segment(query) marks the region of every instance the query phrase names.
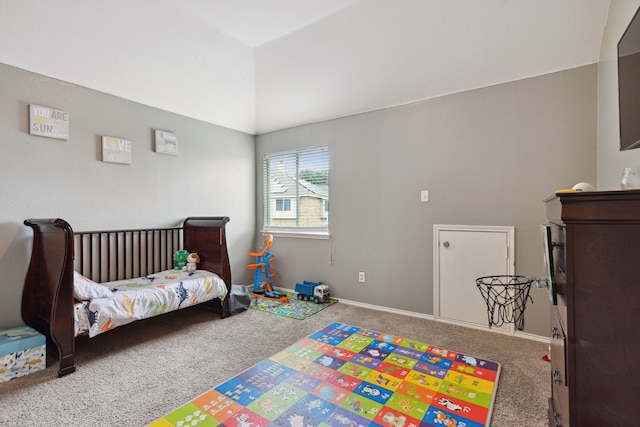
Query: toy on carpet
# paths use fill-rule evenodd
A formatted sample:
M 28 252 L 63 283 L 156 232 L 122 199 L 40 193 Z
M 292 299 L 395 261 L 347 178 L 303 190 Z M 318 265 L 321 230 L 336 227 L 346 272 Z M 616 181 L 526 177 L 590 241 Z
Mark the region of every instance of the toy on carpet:
M 265 298 L 275 300 L 282 302 L 289 302 L 289 297 L 285 294 L 281 292 L 273 290 L 272 278 L 276 273 L 271 267 L 270 263 L 276 259 L 270 252 L 270 247 L 273 241 L 273 236 L 270 234 L 266 236 L 263 248 L 260 252 L 249 252 L 248 256 L 256 257 L 256 262 L 246 267 L 255 271 L 254 276 L 254 283 L 252 295 L 259 298 Z
M 296 297 L 300 300 L 310 301 L 311 300 L 317 304 L 321 303 L 325 303 L 329 301 L 330 297 L 330 293 L 328 285 L 324 285 L 323 282 L 311 282 L 306 280 L 301 283 L 296 283 L 295 291 L 298 293 Z

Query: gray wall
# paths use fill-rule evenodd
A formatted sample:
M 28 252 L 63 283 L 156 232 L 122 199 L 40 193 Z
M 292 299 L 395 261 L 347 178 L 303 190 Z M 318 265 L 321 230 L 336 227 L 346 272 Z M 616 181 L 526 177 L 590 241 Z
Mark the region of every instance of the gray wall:
M 328 143 L 331 150 L 331 240 L 276 238 L 272 249 L 277 258 L 277 285 L 290 288 L 299 280 L 321 280 L 331 285 L 333 294 L 340 298 L 426 314 L 433 314 L 432 224 L 512 225 L 516 227 L 516 273 L 543 275 L 541 247 L 537 226 L 545 220 L 542 200 L 559 188 L 569 187 L 579 181 L 595 182 L 596 156 L 596 65 L 589 66 L 388 109 L 284 130 L 254 137 L 0 64 L 0 177 L 0 269 L 3 297 L 0 301 L 0 327 L 20 325 L 19 302 L 30 253 L 31 235 L 21 222 L 28 217 L 63 217 L 77 230 L 172 225 L 189 215 L 229 215 L 230 254 L 235 283 L 251 283 L 246 253 L 261 246 L 262 209 L 261 159 L 265 153 Z M 30 102 L 70 112 L 70 141 L 30 136 L 27 129 Z M 133 142 L 133 165 L 101 163 L 100 135 L 123 137 Z M 534 304 L 527 307 L 526 331 L 546 337 L 548 330 L 548 301 L 544 290 L 533 290 Z M 180 153 L 175 157 L 153 153 L 152 129 L 172 130 L 179 137 Z M 430 189 L 431 202 L 419 202 L 419 190 Z M 368 273 L 365 285 L 357 282 L 357 271 Z
M 610 7 L 607 22 L 604 31 L 598 67 L 598 190 L 620 190 L 621 171 L 626 167 L 634 167 L 640 169 L 640 148 L 621 152 L 619 148 L 620 140 L 619 132 L 618 103 L 617 44 L 640 5 L 640 0 L 612 0 Z
M 271 251 L 276 255 L 277 286 L 291 288 L 300 280 L 323 281 L 330 285 L 335 297 L 425 314 L 433 314 L 433 224 L 485 225 L 512 225 L 516 227 L 516 274 L 543 275 L 542 246 L 537 226 L 545 221 L 544 199 L 560 188 L 568 188 L 580 181 L 596 182 L 596 64 L 543 76 L 475 90 L 394 108 L 297 127 L 258 136 L 256 150 L 258 229 L 262 228 L 262 158 L 265 153 L 328 143 L 331 152 L 330 193 L 330 240 L 276 237 Z M 535 303 L 527 306 L 525 332 L 548 336 L 548 299 L 545 290 L 535 289 L 531 293 Z M 419 193 L 423 188 L 430 191 L 430 203 L 420 203 Z M 366 271 L 366 284 L 358 283 L 358 271 Z M 260 235 L 255 246 L 262 244 Z
M 227 228 L 234 281 L 247 281 L 246 252 L 254 249 L 255 232 L 255 138 L 251 135 L 213 125 L 0 64 L 0 290 L 0 328 L 22 325 L 20 300 L 31 249 L 31 232 L 22 223 L 25 218 L 62 217 L 77 231 L 112 228 L 178 225 L 185 217 L 195 215 L 227 215 L 232 219 Z M 68 142 L 28 135 L 28 104 L 37 104 L 69 112 L 70 136 Z M 103 134 L 132 141 L 132 165 L 102 163 L 100 139 Z M 156 154 L 153 149 L 153 129 L 170 130 L 178 136 L 179 156 Z

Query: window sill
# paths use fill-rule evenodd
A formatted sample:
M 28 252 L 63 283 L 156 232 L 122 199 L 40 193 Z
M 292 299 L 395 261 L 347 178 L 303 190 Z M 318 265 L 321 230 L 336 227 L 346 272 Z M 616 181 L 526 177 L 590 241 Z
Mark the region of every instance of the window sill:
M 262 230 L 261 232 L 263 236 L 270 234 L 275 237 L 294 238 L 319 239 L 317 240 L 328 240 L 331 238 L 331 234 L 327 232 L 321 232 L 299 231 L 294 231 L 286 230 L 288 231 L 268 230 Z

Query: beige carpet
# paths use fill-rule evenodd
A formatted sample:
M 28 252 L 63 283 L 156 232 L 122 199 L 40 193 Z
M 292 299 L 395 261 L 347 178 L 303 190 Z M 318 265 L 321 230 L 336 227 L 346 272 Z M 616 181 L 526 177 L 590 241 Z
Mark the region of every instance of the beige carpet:
M 49 352 L 49 368 L 12 381 L 0 383 L 0 426 L 144 426 L 227 379 L 334 321 L 355 325 L 417 340 L 501 363 L 502 367 L 491 427 L 531 426 L 548 426 L 546 410 L 550 389 L 549 363 L 540 360 L 547 350 L 546 344 L 523 339 L 338 303 L 303 321 L 251 310 L 224 320 L 209 312 L 199 309 L 188 309 L 122 327 L 92 339 L 85 338 L 77 340 L 76 373 L 57 379 L 57 352 Z

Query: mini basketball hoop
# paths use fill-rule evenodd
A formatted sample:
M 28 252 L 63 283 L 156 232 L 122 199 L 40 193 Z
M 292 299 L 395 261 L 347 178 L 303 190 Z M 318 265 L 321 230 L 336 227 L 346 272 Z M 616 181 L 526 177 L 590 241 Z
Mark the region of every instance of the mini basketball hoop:
M 487 276 L 476 279 L 476 284 L 487 306 L 487 312 L 489 327 L 495 326 L 499 327 L 506 323 L 514 323 L 518 330 L 524 330 L 524 313 L 526 306 L 527 299 L 533 301 L 530 295 L 530 288 L 534 278 L 523 276 L 514 276 L 502 275 L 500 276 Z

